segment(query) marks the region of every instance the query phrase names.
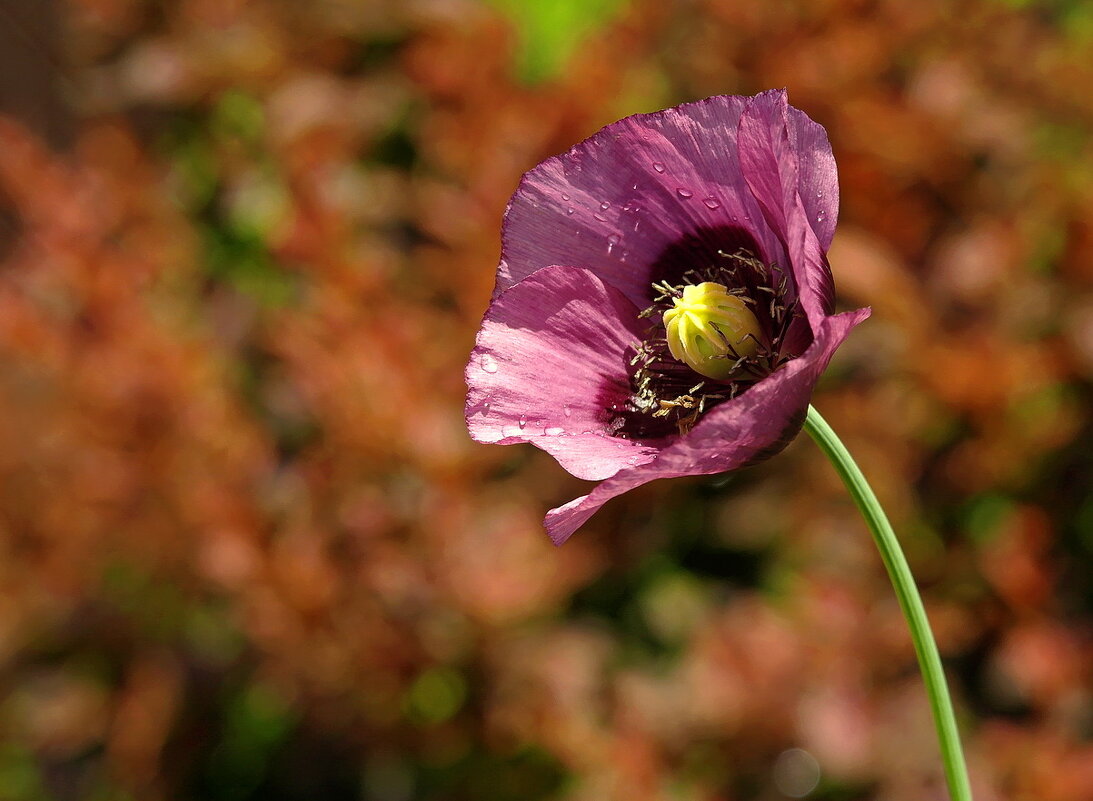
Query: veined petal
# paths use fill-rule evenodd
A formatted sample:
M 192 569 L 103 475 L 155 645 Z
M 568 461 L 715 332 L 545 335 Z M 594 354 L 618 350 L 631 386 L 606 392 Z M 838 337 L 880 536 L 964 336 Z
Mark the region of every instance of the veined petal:
M 784 90 L 766 92 L 752 98 L 741 118 L 738 146 L 743 175 L 771 227 L 778 232 L 786 246 L 802 305 L 812 326 L 834 309 L 834 282 L 824 253 L 833 235 L 838 209 L 837 173 L 829 142 L 822 128 L 788 105 Z M 807 249 L 807 256 L 802 256 L 802 249 Z
M 839 215 L 839 189 L 837 168 L 829 139 L 825 129 L 801 111 L 790 106 L 787 110 L 787 120 L 791 139 L 797 152 L 798 166 L 798 191 L 809 222 L 816 235 L 822 250 L 826 252 L 831 245 Z
M 617 409 L 623 409 L 630 395 L 628 365 L 642 331 L 637 309 L 626 297 L 587 270 L 572 267 L 554 266 L 542 269 L 501 293 L 488 308 L 465 374 L 468 386 L 466 417 L 471 436 L 479 442 L 507 444 L 529 442 L 552 454 L 566 470 L 581 478 L 597 480 L 653 458 L 656 447 L 615 436 Z
M 550 158 L 525 174 L 506 211 L 502 237 L 503 243 L 495 295 L 544 267 L 554 264 L 581 265 L 624 293 L 636 306 L 645 307 L 662 256 L 687 233 L 698 237 L 686 259 L 691 262 L 716 261 L 719 250 L 758 249 L 757 256 L 769 262 L 786 263 L 783 241 L 768 225 L 762 210 L 745 182 L 738 162 L 737 131 L 747 98 L 719 96 L 659 112 L 632 116 L 611 125 L 557 157 Z
M 741 116 L 737 146 L 742 175 L 772 229 L 780 233 L 786 230 L 786 195 L 797 193 L 797 155 L 791 144 L 786 120 L 787 98 L 784 90 L 771 90 L 749 98 L 745 110 Z

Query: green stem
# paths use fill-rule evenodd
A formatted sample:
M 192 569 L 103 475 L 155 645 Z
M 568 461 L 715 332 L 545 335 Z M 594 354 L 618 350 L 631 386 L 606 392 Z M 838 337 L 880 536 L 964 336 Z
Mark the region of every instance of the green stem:
M 832 462 L 869 527 L 888 572 L 909 627 L 930 702 L 952 801 L 972 801 L 971 790 L 952 705 L 937 647 L 931 631 L 924 607 L 905 557 L 889 521 L 867 481 L 848 451 L 831 428 L 811 404 L 803 427 Z

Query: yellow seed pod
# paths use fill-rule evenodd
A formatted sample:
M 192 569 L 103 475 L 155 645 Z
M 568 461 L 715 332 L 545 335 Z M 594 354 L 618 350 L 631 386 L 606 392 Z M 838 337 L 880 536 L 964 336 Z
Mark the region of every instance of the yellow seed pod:
M 760 333 L 758 321 L 741 298 L 728 292 L 726 286 L 712 282 L 704 282 L 697 285 L 684 285 L 682 295 L 674 300 L 674 307 L 664 312 L 663 317 L 669 349 L 673 357 L 685 363 L 699 374 L 717 380 L 725 380 L 731 373 L 738 358 L 753 356 L 757 352 Z

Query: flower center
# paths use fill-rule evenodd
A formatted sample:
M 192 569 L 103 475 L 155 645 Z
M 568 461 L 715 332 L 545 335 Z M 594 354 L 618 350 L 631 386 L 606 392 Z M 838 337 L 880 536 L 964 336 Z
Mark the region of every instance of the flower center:
M 651 439 L 689 431 L 707 411 L 739 395 L 801 353 L 812 339 L 797 324 L 801 317 L 790 280 L 777 265 L 764 263 L 745 248 L 732 253 L 719 250 L 709 264 L 680 271 L 674 281 L 672 271 L 652 285 L 652 303 L 639 316 L 652 322 L 630 361 L 630 395 L 625 404 L 608 403 L 604 412 L 617 437 Z
M 673 299 L 673 307 L 662 313 L 668 347 L 672 357 L 686 364 L 698 374 L 716 380 L 725 380 L 747 359 L 759 351 L 761 331 L 757 319 L 740 297 L 730 293 L 725 285 L 710 281 L 682 286 L 682 295 Z

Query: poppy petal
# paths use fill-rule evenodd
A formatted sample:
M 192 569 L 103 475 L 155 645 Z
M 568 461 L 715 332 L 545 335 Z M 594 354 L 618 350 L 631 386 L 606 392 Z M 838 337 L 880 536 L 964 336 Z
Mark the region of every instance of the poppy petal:
M 751 98 L 741 119 L 738 146 L 743 175 L 771 227 L 779 232 L 787 248 L 802 305 L 813 327 L 834 308 L 834 282 L 824 254 L 833 234 L 838 205 L 837 173 L 827 138 L 822 129 L 788 106 L 785 90 L 766 92 Z
M 686 233 L 710 238 L 705 249 L 711 255 L 744 247 L 760 249 L 756 255 L 770 263 L 787 261 L 781 239 L 768 227 L 761 209 L 744 181 L 737 155 L 737 130 L 748 98 L 720 96 L 655 113 L 635 115 L 613 124 L 562 154 L 546 160 L 525 175 L 506 210 L 496 295 L 547 264 L 572 264 L 585 267 L 622 292 L 641 308 L 647 305 L 657 260 Z M 725 238 L 725 232 L 736 228 L 741 232 L 738 243 Z
M 657 448 L 617 436 L 613 408 L 622 409 L 631 395 L 627 366 L 643 331 L 638 310 L 628 299 L 587 270 L 556 265 L 538 271 L 500 294 L 487 310 L 465 375 L 469 388 L 465 415 L 472 438 L 480 442 L 506 444 L 529 442 L 552 454 L 566 470 L 581 478 L 599 480 L 654 457 Z

